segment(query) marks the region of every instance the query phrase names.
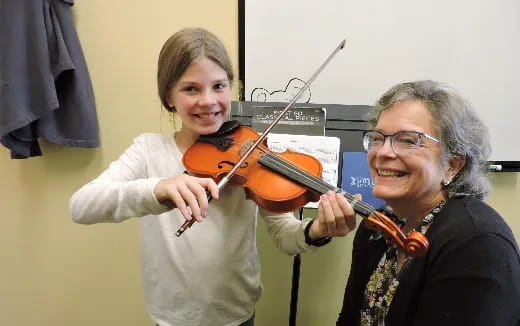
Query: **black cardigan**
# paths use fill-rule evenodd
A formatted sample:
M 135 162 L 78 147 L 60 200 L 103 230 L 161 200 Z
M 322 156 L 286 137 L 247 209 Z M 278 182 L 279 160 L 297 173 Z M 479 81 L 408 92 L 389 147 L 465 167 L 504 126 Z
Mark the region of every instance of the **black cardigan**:
M 510 229 L 499 214 L 483 202 L 471 197 L 457 197 L 449 200 L 436 217 L 426 234 L 430 244 L 428 252 L 422 257 L 413 260 L 399 276 L 400 284 L 395 294 L 385 321 L 385 326 L 426 325 L 436 325 L 509 326 L 520 325 L 520 255 L 518 246 Z M 354 241 L 351 269 L 347 284 L 342 309 L 336 325 L 359 325 L 361 305 L 364 291 L 368 280 L 387 247 L 384 240 L 368 240 L 373 231 L 368 230 L 362 223 L 357 230 Z

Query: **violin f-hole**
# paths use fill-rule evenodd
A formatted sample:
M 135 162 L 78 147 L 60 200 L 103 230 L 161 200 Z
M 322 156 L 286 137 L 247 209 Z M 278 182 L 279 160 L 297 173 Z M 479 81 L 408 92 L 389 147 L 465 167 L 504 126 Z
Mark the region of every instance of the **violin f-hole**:
M 224 165 L 228 165 L 232 167 L 236 166 L 235 165 L 235 163 L 230 161 L 224 160 L 225 161 L 220 161 L 217 166 L 218 166 L 219 169 L 224 169 Z M 250 164 L 246 161 L 240 168 L 242 169 L 246 169 L 249 165 Z

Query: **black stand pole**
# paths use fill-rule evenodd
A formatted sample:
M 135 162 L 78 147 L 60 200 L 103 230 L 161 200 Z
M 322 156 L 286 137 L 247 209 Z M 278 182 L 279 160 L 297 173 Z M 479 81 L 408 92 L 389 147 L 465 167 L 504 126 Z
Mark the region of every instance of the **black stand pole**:
M 298 301 L 299 283 L 300 273 L 301 261 L 301 257 L 298 253 L 295 257 L 294 255 L 293 264 L 292 284 L 291 291 L 290 313 L 289 318 L 289 326 L 296 326 L 297 308 Z M 299 214 L 298 218 L 301 222 L 303 215 L 303 208 L 299 208 Z

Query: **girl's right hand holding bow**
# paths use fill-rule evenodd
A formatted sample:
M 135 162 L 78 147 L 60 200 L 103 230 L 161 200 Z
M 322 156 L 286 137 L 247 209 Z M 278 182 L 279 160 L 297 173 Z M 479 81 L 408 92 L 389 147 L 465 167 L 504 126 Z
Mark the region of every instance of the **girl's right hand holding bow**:
M 160 203 L 172 209 L 177 208 L 187 221 L 193 218 L 199 222 L 207 216 L 208 206 L 208 198 L 206 191 L 210 193 L 213 198 L 218 199 L 219 191 L 217 184 L 210 178 L 200 178 L 191 176 L 186 174 L 182 174 L 175 177 L 164 179 L 158 182 L 154 189 L 154 195 Z

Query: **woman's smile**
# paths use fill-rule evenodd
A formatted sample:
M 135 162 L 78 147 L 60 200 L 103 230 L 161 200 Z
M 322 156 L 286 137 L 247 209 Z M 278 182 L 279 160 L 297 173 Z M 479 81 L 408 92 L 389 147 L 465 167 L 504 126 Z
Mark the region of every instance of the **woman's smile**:
M 377 172 L 378 176 L 383 177 L 390 177 L 395 178 L 404 176 L 407 173 L 400 171 L 395 170 L 377 169 Z

